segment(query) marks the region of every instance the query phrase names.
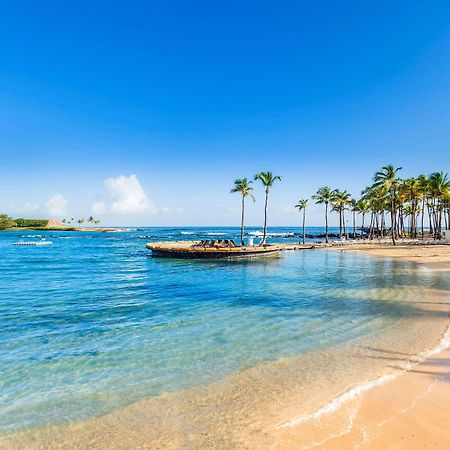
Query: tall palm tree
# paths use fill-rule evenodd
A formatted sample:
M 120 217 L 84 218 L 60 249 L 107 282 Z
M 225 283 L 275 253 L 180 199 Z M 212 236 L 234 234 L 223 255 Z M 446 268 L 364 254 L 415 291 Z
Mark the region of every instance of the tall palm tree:
M 326 243 L 328 243 L 328 204 L 332 201 L 333 197 L 333 191 L 327 186 L 319 188 L 315 195 L 312 196 L 316 204 L 325 204 L 325 231 Z
M 417 218 L 419 207 L 419 202 L 421 195 L 421 189 L 420 185 L 419 180 L 413 177 L 410 177 L 402 182 L 401 187 L 402 190 L 405 195 L 405 199 L 409 202 L 408 209 L 410 220 L 410 237 L 413 238 L 417 237 Z
M 308 205 L 308 199 L 300 199 L 295 206 L 297 209 L 298 207 L 299 212 L 303 212 L 302 226 L 303 232 L 303 244 L 305 244 L 305 221 L 306 209 Z
M 365 227 L 365 215 L 370 211 L 370 207 L 369 203 L 366 198 L 361 198 L 357 203 L 357 213 L 362 214 L 362 218 L 361 235 L 364 239 Z
M 245 199 L 248 195 L 254 201 L 256 200 L 251 192 L 254 188 L 250 185 L 254 182 L 247 180 L 247 178 L 243 178 L 241 179 L 237 179 L 234 181 L 234 185 L 233 189 L 231 189 L 230 193 L 240 193 L 242 197 L 241 214 L 241 245 L 244 245 L 244 219 L 245 203 Z
M 442 222 L 442 213 L 444 212 L 445 204 L 445 200 L 450 190 L 450 181 L 448 177 L 448 174 L 441 171 L 432 173 L 429 178 L 429 185 L 431 197 L 431 203 L 434 225 L 434 232 L 435 238 L 441 238 Z
M 267 220 L 268 200 L 268 196 L 270 189 L 277 180 L 282 181 L 282 176 L 274 175 L 269 171 L 265 172 L 260 172 L 255 175 L 254 180 L 260 180 L 265 188 L 265 200 L 264 219 L 264 223 L 263 238 L 260 244 L 261 245 L 265 244 L 267 233 Z
M 425 210 L 427 203 L 427 199 L 429 192 L 429 178 L 425 175 L 421 174 L 418 178 L 418 182 L 421 196 L 422 200 L 421 217 L 421 236 L 423 240 L 424 238 L 424 218 Z
M 356 214 L 358 211 L 358 207 L 357 200 L 355 199 L 350 199 L 349 206 L 350 204 L 352 214 L 353 230 L 353 239 L 357 238 L 356 237 Z
M 338 190 L 334 190 L 332 193 L 332 197 L 333 211 L 339 212 L 340 231 L 339 235 L 342 240 L 342 231 L 344 228 L 344 234 L 346 234 L 345 219 L 345 211 L 350 203 L 351 199 L 350 194 L 346 190 L 342 191 Z
M 382 167 L 382 169 L 375 174 L 374 179 L 374 187 L 381 188 L 382 192 L 389 194 L 390 200 L 391 229 L 391 232 L 393 245 L 396 245 L 396 229 L 397 225 L 396 218 L 396 212 L 398 184 L 399 180 L 397 176 L 397 172 L 401 170 L 401 167 L 395 168 L 391 164 L 386 166 Z

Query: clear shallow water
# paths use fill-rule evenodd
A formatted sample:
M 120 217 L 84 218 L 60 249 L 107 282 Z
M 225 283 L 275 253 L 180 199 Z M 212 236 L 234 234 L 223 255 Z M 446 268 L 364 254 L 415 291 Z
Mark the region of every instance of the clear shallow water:
M 379 289 L 387 290 L 407 285 L 448 289 L 430 273 L 412 275 L 407 269 L 411 265 L 354 254 L 323 251 L 286 253 L 279 259 L 224 261 L 197 261 L 151 258 L 144 244 L 150 240 L 183 239 L 189 231 L 200 237 L 213 236 L 207 233 L 224 233 L 223 237 L 236 237 L 239 229 L 165 229 L 147 228 L 121 233 L 0 233 L 0 431 L 9 431 L 25 427 L 46 425 L 98 415 L 146 396 L 152 396 L 219 380 L 225 375 L 282 357 L 323 350 L 382 330 L 411 312 L 407 306 L 388 295 L 375 301 L 368 301 L 363 292 Z M 32 235 L 45 235 L 54 244 L 47 247 L 14 247 L 13 241 L 39 239 Z

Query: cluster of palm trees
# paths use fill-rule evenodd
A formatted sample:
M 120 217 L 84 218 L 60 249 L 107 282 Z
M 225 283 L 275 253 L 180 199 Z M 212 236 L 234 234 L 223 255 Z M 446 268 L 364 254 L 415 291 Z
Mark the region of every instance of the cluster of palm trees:
M 244 235 L 245 203 L 246 197 L 250 197 L 255 202 L 255 198 L 252 192 L 253 190 L 253 181 L 246 178 L 235 179 L 234 186 L 230 192 L 233 193 L 240 193 L 242 197 L 241 204 L 241 245 L 244 245 Z M 278 175 L 274 175 L 269 171 L 265 172 L 259 172 L 254 176 L 254 180 L 259 180 L 263 185 L 265 194 L 264 211 L 264 218 L 263 237 L 259 245 L 264 245 L 266 241 L 267 233 L 268 198 L 270 189 L 276 181 L 281 181 L 282 177 Z
M 75 218 L 66 219 L 62 219 L 62 223 L 68 224 L 77 223 L 80 225 L 86 222 L 89 223 L 95 224 L 99 224 L 101 220 L 97 219 L 96 219 L 92 216 L 91 216 L 86 219 L 85 218 L 73 219 Z
M 408 236 L 412 238 L 419 238 L 419 221 L 422 240 L 425 236 L 425 218 L 427 219 L 430 235 L 437 239 L 441 239 L 443 229 L 450 229 L 450 180 L 447 173 L 435 172 L 428 176 L 422 175 L 405 179 L 399 178 L 398 174 L 401 168 L 388 165 L 383 167 L 374 175 L 373 184 L 363 190 L 359 199 L 353 199 L 348 192 L 337 189 L 332 189 L 327 186 L 321 187 L 312 198 L 316 204 L 323 204 L 325 208 L 325 240 L 329 241 L 328 224 L 328 216 L 330 212 L 338 212 L 340 227 L 339 237 L 348 236 L 348 231 L 346 227 L 345 212 L 350 210 L 353 221 L 353 237 L 356 237 L 356 214 L 361 214 L 362 218 L 359 237 L 380 238 L 390 235 L 394 246 L 398 237 Z M 305 214 L 308 203 L 308 199 L 300 199 L 295 206 L 303 215 L 303 243 L 305 239 Z M 390 216 L 389 227 L 386 221 L 386 216 Z M 369 217 L 368 228 L 365 224 L 366 217 Z

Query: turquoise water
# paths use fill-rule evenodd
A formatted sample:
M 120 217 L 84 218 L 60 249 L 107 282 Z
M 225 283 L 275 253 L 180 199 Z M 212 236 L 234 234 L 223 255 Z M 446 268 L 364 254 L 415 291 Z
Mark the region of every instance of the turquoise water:
M 371 301 L 354 294 L 365 290 L 414 284 L 426 287 L 449 288 L 428 273 L 410 275 L 407 264 L 355 254 L 323 251 L 287 252 L 280 258 L 245 261 L 193 261 L 149 257 L 144 244 L 151 240 L 180 239 L 191 233 L 207 237 L 219 232 L 224 237 L 234 237 L 240 233 L 238 229 L 199 230 L 146 228 L 122 233 L 72 233 L 52 232 L 0 233 L 0 431 L 4 432 L 32 426 L 42 426 L 98 415 L 146 396 L 152 396 L 219 380 L 225 375 L 285 356 L 289 356 L 326 349 L 382 330 L 411 312 L 404 304 L 395 300 Z M 38 240 L 37 234 L 45 236 L 54 243 L 45 247 L 18 247 L 11 244 L 20 240 Z

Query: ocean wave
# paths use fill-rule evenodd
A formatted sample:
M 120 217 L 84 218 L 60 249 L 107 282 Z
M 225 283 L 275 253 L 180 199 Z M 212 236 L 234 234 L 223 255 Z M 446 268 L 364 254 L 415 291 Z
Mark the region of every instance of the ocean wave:
M 217 235 L 217 236 L 221 235 L 225 235 L 228 233 L 220 232 L 207 232 L 209 233 L 205 233 L 210 236 L 214 236 Z
M 408 371 L 418 364 L 422 363 L 427 359 L 436 354 L 441 352 L 450 346 L 450 326 L 449 326 L 437 345 L 432 348 L 413 356 L 400 364 L 402 371 L 397 373 L 387 374 L 362 384 L 354 386 L 315 411 L 311 413 L 305 414 L 280 424 L 277 428 L 285 428 L 295 426 L 313 420 L 320 418 L 322 415 L 334 412 L 340 408 L 349 401 L 354 399 L 364 392 L 368 391 L 373 388 L 395 379 L 403 373 Z
M 191 235 L 195 234 L 194 232 L 186 231 L 181 231 L 180 233 L 183 235 Z

